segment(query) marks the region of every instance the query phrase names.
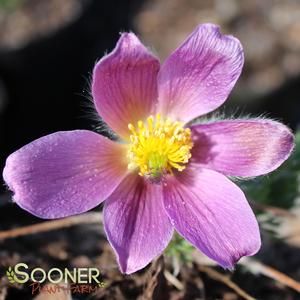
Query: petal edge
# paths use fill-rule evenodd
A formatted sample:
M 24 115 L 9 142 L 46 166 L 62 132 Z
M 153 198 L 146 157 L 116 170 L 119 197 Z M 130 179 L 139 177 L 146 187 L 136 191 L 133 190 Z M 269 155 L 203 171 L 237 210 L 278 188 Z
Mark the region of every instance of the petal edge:
M 261 243 L 258 225 L 254 215 L 241 190 L 223 175 L 213 171 L 204 169 L 196 170 L 191 167 L 177 176 L 168 180 L 168 184 L 164 189 L 164 204 L 172 223 L 177 231 L 181 235 L 202 252 L 225 268 L 233 268 L 235 263 L 243 256 L 248 256 L 253 255 L 259 250 Z
M 128 123 L 135 123 L 139 120 L 143 120 L 151 114 L 157 101 L 157 76 L 160 66 L 158 59 L 152 55 L 133 33 L 123 33 L 120 38 L 114 50 L 99 61 L 94 68 L 93 74 L 92 93 L 96 109 L 105 122 L 118 134 L 127 139 L 129 134 L 128 127 Z
M 262 175 L 273 171 L 279 167 L 290 155 L 294 147 L 294 137 L 288 127 L 278 122 L 265 119 L 236 120 L 232 120 L 218 121 L 206 124 L 191 125 L 192 134 L 194 142 L 194 147 L 192 151 L 192 162 L 197 164 L 205 168 L 209 168 L 230 176 L 250 177 Z
M 212 24 L 202 24 L 196 28 L 186 41 L 169 56 L 162 66 L 158 76 L 159 102 L 158 111 L 163 114 L 167 114 L 172 118 L 187 122 L 201 115 L 205 114 L 214 110 L 224 103 L 240 75 L 244 61 L 243 49 L 241 44 L 238 39 L 232 36 L 222 35 L 219 26 Z
M 135 174 L 129 174 L 112 195 L 105 201 L 104 210 L 104 225 L 107 236 L 110 243 L 116 253 L 121 271 L 127 274 L 133 273 L 143 268 L 148 264 L 165 249 L 172 237 L 173 232 L 173 228 L 163 206 L 161 187 L 158 185 L 146 183 L 143 178 Z
M 127 165 L 120 158 L 126 155 L 122 146 L 93 132 L 85 130 L 74 130 L 76 131 L 57 132 L 40 138 L 26 145 L 9 156 L 3 172 L 3 177 L 8 186 L 14 193 L 13 200 L 22 208 L 38 217 L 47 219 L 60 218 L 84 212 L 100 204 L 118 185 L 127 172 Z

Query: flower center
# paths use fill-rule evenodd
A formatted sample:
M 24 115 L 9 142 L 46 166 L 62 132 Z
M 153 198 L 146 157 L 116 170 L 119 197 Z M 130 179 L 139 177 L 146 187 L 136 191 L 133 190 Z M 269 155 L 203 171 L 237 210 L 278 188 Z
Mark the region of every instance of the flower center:
M 138 121 L 137 126 L 136 127 L 129 123 L 128 127 L 131 132 L 130 140 L 131 142 L 128 155 L 130 161 L 128 167 L 130 169 L 138 167 L 140 176 L 145 176 L 155 181 L 160 179 L 167 173 L 172 174 L 173 167 L 179 171 L 183 171 L 191 156 L 190 151 L 193 145 L 191 138 L 191 132 L 189 128 L 184 128 L 182 122 L 173 122 L 168 118 L 164 121 L 159 114 L 157 114 L 155 120 L 152 115 L 147 118 L 147 122 Z

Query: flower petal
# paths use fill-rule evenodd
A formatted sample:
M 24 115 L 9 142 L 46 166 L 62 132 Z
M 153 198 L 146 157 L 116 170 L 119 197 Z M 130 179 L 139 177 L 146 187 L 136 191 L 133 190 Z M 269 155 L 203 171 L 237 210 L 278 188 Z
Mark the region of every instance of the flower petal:
M 168 214 L 172 223 L 177 231 L 192 244 L 209 257 L 217 262 L 225 268 L 233 268 L 234 264 L 243 256 L 247 256 L 255 254 L 259 250 L 261 243 L 258 225 L 254 215 L 241 190 L 223 175 L 211 170 L 201 169 L 196 170 L 189 168 L 176 177 L 169 178 L 167 186 L 164 187 L 164 203 Z
M 104 221 L 105 229 L 109 241 L 118 256 L 118 261 L 122 272 L 129 274 L 139 270 L 143 268 L 162 252 L 168 244 L 172 236 L 173 230 L 172 226 L 165 212 L 162 199 L 162 191 L 160 185 L 152 184 L 145 182 L 144 179 L 136 174 L 131 174 L 126 178 L 109 198 L 105 201 L 104 212 Z
M 58 218 L 81 213 L 96 206 L 108 197 L 126 175 L 127 169 L 126 163 L 121 161 L 121 157 L 125 157 L 126 153 L 124 147 L 90 131 L 82 130 L 59 132 L 38 139 L 16 151 L 8 157 L 3 174 L 4 179 L 9 187 L 14 193 L 14 200 L 20 207 L 41 218 Z
M 158 78 L 159 102 L 158 111 L 165 115 L 166 113 L 172 118 L 187 122 L 199 116 L 212 111 L 219 107 L 226 99 L 236 82 L 241 72 L 244 60 L 243 51 L 241 44 L 237 39 L 231 36 L 225 36 L 221 34 L 218 26 L 211 24 L 204 24 L 196 28 L 196 29 L 179 48 L 172 53 L 162 66 Z
M 132 33 L 124 33 L 120 38 L 115 49 L 96 64 L 93 74 L 92 93 L 97 111 L 104 120 L 113 130 L 124 138 L 128 138 L 128 123 L 135 123 L 139 120 L 143 120 L 152 113 L 157 100 L 157 76 L 160 66 L 159 61 L 144 47 L 136 36 Z
M 293 139 L 293 135 L 288 128 L 281 123 L 269 120 L 259 119 L 251 120 L 236 120 L 220 121 L 208 124 L 202 124 L 191 126 L 192 134 L 194 142 L 194 147 L 192 150 L 192 161 L 206 168 L 213 169 L 226 175 L 246 177 L 256 176 L 268 173 L 279 167 L 289 156 L 294 146 Z

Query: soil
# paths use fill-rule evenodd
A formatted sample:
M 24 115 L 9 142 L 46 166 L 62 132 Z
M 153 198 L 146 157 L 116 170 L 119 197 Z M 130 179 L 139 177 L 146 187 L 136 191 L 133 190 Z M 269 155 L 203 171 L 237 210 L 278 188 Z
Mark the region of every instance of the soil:
M 173 267 L 169 257 L 160 258 L 144 269 L 132 275 L 122 275 L 118 268 L 115 257 L 103 233 L 102 226 L 98 224 L 80 224 L 69 228 L 34 234 L 2 241 L 0 247 L 1 278 L 0 283 L 1 288 L 0 299 L 7 300 L 18 299 L 27 300 L 37 296 L 32 294 L 32 288 L 29 283 L 21 284 L 10 284 L 4 272 L 11 266 L 24 261 L 30 268 L 41 267 L 48 270 L 54 267 L 62 268 L 89 267 L 99 268 L 103 277 L 104 286 L 91 293 L 72 293 L 73 300 L 80 299 L 159 299 L 165 300 L 194 299 L 224 299 L 229 300 L 242 299 L 231 288 L 215 279 L 201 269 L 201 264 L 195 262 L 182 264 L 177 279 L 182 287 L 179 291 L 164 275 L 164 271 L 173 272 Z M 256 299 L 273 300 L 279 300 L 300 299 L 300 294 L 269 278 L 251 273 L 242 266 L 238 266 L 234 272 L 226 271 L 216 266 L 209 266 L 214 270 L 229 277 L 242 289 Z M 275 268 L 296 279 L 300 277 L 300 263 L 299 248 L 290 246 L 280 241 L 273 241 L 266 238 L 264 242 L 264 247 L 256 258 L 261 261 Z M 1 230 L 12 228 L 19 228 L 26 225 L 42 222 L 42 220 L 33 217 L 13 204 L 9 203 L 1 207 L 0 213 L 1 225 Z M 39 299 L 57 299 L 58 295 L 42 293 Z

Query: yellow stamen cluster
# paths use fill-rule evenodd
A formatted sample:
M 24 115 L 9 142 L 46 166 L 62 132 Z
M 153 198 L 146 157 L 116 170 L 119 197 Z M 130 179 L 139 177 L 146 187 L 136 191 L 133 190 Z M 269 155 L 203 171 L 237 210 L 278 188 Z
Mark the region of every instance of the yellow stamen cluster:
M 191 139 L 191 132 L 189 128 L 184 128 L 182 122 L 172 122 L 168 117 L 166 120 L 162 120 L 160 114 L 157 114 L 155 120 L 152 115 L 147 118 L 147 122 L 138 121 L 137 127 L 131 124 L 127 125 L 131 133 L 130 139 L 131 143 L 128 153 L 129 161 L 128 169 L 139 168 L 139 174 L 142 176 L 148 176 L 152 179 L 158 179 L 166 173 L 172 173 L 172 167 L 180 171 L 184 170 L 187 163 L 191 156 L 190 151 L 193 145 Z

